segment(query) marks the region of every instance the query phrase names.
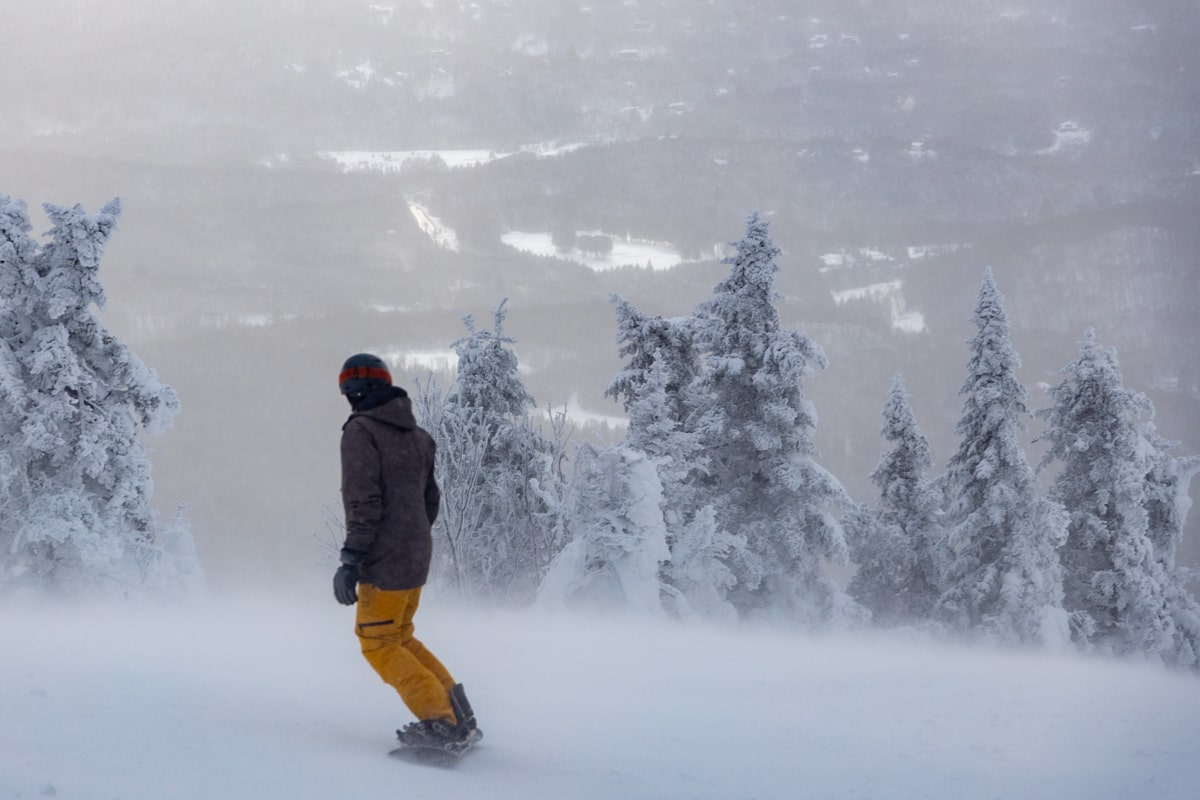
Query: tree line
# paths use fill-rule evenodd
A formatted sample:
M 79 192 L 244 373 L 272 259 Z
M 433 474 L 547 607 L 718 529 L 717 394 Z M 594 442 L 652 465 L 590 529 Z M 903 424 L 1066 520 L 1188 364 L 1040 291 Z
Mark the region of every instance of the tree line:
M 469 335 L 455 343 L 460 369 L 451 389 L 425 385 L 418 405 L 440 444 L 439 467 L 449 506 L 439 521 L 439 576 L 469 597 L 553 605 L 585 604 L 721 618 L 773 618 L 814 626 L 908 626 L 1014 644 L 1067 645 L 1118 655 L 1139 654 L 1195 669 L 1200 663 L 1200 607 L 1186 588 L 1191 572 L 1175 563 L 1186 514 L 1190 479 L 1200 468 L 1200 457 L 1179 457 L 1155 429 L 1149 398 L 1123 385 L 1115 350 L 1101 346 L 1091 328 L 1038 416 L 1046 457 L 1035 467 L 1025 453 L 1029 410 L 1002 296 L 990 269 L 985 273 L 975 306 L 956 451 L 936 476 L 929 444 L 917 423 L 902 376 L 896 375 L 882 410 L 882 434 L 889 445 L 871 476 L 879 495 L 873 503 L 857 503 L 821 464 L 812 441 L 818 418 L 803 383 L 828 362 L 818 344 L 779 323 L 774 285 L 778 254 L 765 221 L 755 214 L 726 264 L 730 273 L 688 317 L 652 317 L 615 295 L 617 339 L 624 365 L 605 391 L 623 404 L 629 423 L 622 442 L 571 445 L 564 414 L 553 414 L 549 432 L 538 426 L 536 403 L 523 386 L 500 304 L 491 330 L 478 330 L 468 317 Z M 830 564 L 856 569 L 845 587 L 830 575 Z
M 584 605 L 721 619 L 767 618 L 810 626 L 907 626 L 1016 644 L 1067 645 L 1115 655 L 1139 655 L 1194 669 L 1200 666 L 1200 607 L 1186 586 L 1193 573 L 1176 562 L 1199 456 L 1179 457 L 1155 429 L 1153 407 L 1146 395 L 1124 386 L 1117 355 L 1090 331 L 1040 410 L 1045 456 L 1036 468 L 1026 457 L 1027 399 L 1001 293 L 988 269 L 975 306 L 956 450 L 939 475 L 901 376 L 896 376 L 883 407 L 881 432 L 888 445 L 871 477 L 879 492 L 873 503 L 857 503 L 820 461 L 813 440 L 818 418 L 804 383 L 828 362 L 819 344 L 780 323 L 775 286 L 778 254 L 766 221 L 755 214 L 726 264 L 730 272 L 687 317 L 650 316 L 615 294 L 616 340 L 623 365 L 605 390 L 625 408 L 629 421 L 622 441 L 574 443 L 566 413 L 551 411 L 547 424 L 523 382 L 502 302 L 487 329 L 466 318 L 467 334 L 454 343 L 458 372 L 450 385 L 418 384 L 416 398 L 422 422 L 436 437 L 443 507 L 435 528 L 435 582 L 474 600 L 507 604 Z M 151 467 L 138 433 L 165 431 L 180 410 L 176 394 L 104 327 L 94 310 L 105 303 L 98 265 L 121 208 L 115 200 L 97 213 L 46 205 L 52 228 L 47 243 L 35 241 L 24 204 L 0 195 L 0 591 L 69 587 L 77 592 L 195 587 L 200 575 L 190 532 L 181 516 L 164 522 L 150 510 Z M 845 586 L 831 574 L 831 564 L 855 569 Z

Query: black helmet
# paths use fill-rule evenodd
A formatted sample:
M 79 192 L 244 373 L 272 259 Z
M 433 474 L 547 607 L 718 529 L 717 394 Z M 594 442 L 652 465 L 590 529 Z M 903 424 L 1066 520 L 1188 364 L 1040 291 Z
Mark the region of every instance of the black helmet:
M 373 354 L 361 353 L 349 357 L 344 363 L 339 375 L 339 388 L 342 394 L 351 397 L 361 397 L 375 390 L 392 384 L 392 378 L 385 362 Z

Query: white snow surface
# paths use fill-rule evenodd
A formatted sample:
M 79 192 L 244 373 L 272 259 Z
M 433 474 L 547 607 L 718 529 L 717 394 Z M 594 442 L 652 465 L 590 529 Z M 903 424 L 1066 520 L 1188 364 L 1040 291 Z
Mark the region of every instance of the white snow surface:
M 684 261 L 684 257 L 668 244 L 634 239 L 606 234 L 599 231 L 578 231 L 578 235 L 608 236 L 613 242 L 612 252 L 606 255 L 591 255 L 576 248 L 568 253 L 559 252 L 555 246 L 550 233 L 540 232 L 509 231 L 500 237 L 503 243 L 518 250 L 541 256 L 555 256 L 582 264 L 598 272 L 625 266 L 648 267 L 654 270 L 667 270 Z
M 444 224 L 441 220 L 430 213 L 429 209 L 418 203 L 409 200 L 409 209 L 421 230 L 435 242 L 439 247 L 454 252 L 459 252 L 460 248 L 456 231 Z
M 901 291 L 903 284 L 901 280 L 877 283 L 847 290 L 832 290 L 831 294 L 836 304 L 840 305 L 850 301 L 873 300 L 879 300 Z
M 318 151 L 318 157 L 337 162 L 346 172 L 365 171 L 396 172 L 413 162 L 426 162 L 436 158 L 441 160 L 450 169 L 478 166 L 519 153 L 528 153 L 542 158 L 553 157 L 587 146 L 583 142 L 562 144 L 551 142 L 522 146 L 514 151 L 502 152 L 486 149 L 432 149 L 389 151 L 347 150 Z M 355 74 L 360 74 L 365 66 L 359 66 Z M 454 94 L 451 87 L 449 94 Z
M 573 393 L 565 404 L 558 406 L 550 405 L 549 410 L 550 414 L 555 414 L 561 412 L 565 413 L 568 419 L 576 423 L 585 424 L 591 423 L 604 425 L 614 429 L 624 429 L 628 424 L 628 418 L 620 414 L 605 414 L 585 409 L 580 403 L 578 394 Z
M 1024 800 L 1194 798 L 1200 782 L 1200 681 L 1150 665 L 939 644 L 876 633 L 816 635 L 770 628 L 729 628 L 628 618 L 464 610 L 430 595 L 417 618 L 417 633 L 465 683 L 486 736 L 481 745 L 450 770 L 387 759 L 395 728 L 410 719 L 400 702 L 359 657 L 351 611 L 322 597 L 224 600 L 175 610 L 71 609 L 9 602 L 0 612 L 0 798 L 171 800 L 421 797 L 528 798 L 821 798 L 1020 798 Z

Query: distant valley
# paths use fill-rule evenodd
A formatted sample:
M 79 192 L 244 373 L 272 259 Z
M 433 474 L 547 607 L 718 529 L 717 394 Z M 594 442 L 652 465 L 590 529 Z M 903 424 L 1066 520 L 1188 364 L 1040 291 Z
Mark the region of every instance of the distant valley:
M 17 0 L 0 35 L 6 113 L 0 116 L 0 191 L 30 202 L 99 204 L 119 194 L 126 208 L 102 268 L 108 325 L 181 392 L 185 408 L 175 431 L 154 445 L 158 496 L 164 510 L 198 495 L 223 498 L 189 507 L 201 548 L 231 554 L 214 571 L 228 577 L 263 555 L 284 553 L 301 573 L 322 530 L 320 505 L 337 500 L 336 435 L 345 410 L 331 377 L 344 355 L 367 347 L 387 352 L 410 386 L 449 378 L 449 346 L 465 332 L 464 314 L 485 326 L 503 298 L 527 382 L 541 405 L 567 406 L 583 437 L 613 434 L 621 412 L 602 392 L 619 365 L 609 294 L 618 293 L 652 314 L 686 315 L 725 274 L 720 260 L 752 211 L 762 211 L 780 248 L 780 314 L 825 349 L 831 367 L 809 379 L 823 462 L 859 500 L 872 501 L 868 476 L 880 454 L 879 411 L 893 373 L 903 372 L 939 464 L 952 452 L 972 304 L 985 266 L 992 266 L 1007 300 L 1033 408 L 1075 352 L 1086 325 L 1119 351 L 1127 383 L 1152 396 L 1160 430 L 1188 454 L 1200 451 L 1200 86 L 1200 11 L 1184 0 L 1055 0 L 1026 7 L 1000 2 L 752 2 L 489 0 L 458 2 L 323 0 L 215 0 L 164 11 L 151 0 Z M 1200 521 L 1193 514 L 1191 559 L 1200 558 Z

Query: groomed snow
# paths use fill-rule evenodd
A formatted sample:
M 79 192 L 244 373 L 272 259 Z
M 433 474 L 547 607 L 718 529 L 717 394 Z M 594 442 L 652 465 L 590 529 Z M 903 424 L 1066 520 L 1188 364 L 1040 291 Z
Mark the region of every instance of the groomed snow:
M 418 618 L 418 632 L 466 685 L 487 735 L 481 747 L 451 771 L 388 760 L 393 729 L 409 719 L 399 702 L 359 658 L 352 630 L 353 612 L 325 599 L 327 580 L 314 581 L 311 597 L 227 600 L 175 612 L 7 606 L 0 611 L 0 798 L 211 800 L 218 798 L 623 798 L 838 798 L 1191 799 L 1200 783 L 1200 681 L 1149 666 L 1031 653 L 1012 653 L 903 640 L 876 634 L 818 636 L 764 629 L 733 629 L 622 619 L 456 610 L 430 596 Z

